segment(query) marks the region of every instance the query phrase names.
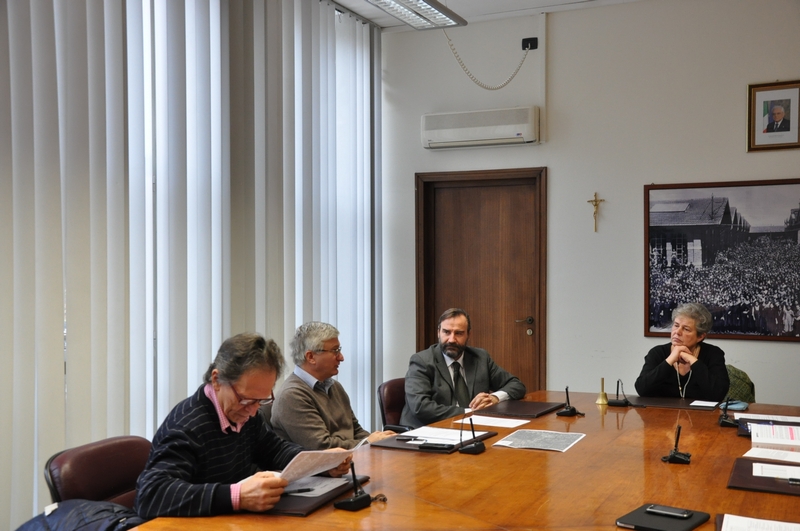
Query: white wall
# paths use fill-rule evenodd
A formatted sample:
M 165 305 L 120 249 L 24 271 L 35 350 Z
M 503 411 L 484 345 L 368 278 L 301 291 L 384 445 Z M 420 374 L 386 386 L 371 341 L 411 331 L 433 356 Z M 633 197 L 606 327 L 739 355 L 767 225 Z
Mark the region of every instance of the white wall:
M 644 0 L 637 2 L 546 15 L 547 143 L 536 146 L 430 151 L 420 146 L 419 121 L 422 113 L 488 109 L 508 106 L 545 105 L 539 82 L 543 49 L 531 54 L 516 79 L 504 89 L 490 92 L 473 85 L 454 60 L 441 31 L 388 33 L 383 35 L 383 156 L 385 379 L 404 375 L 410 355 L 415 351 L 414 172 L 547 166 L 548 172 L 548 277 L 547 388 L 598 392 L 600 376 L 610 383 L 621 377 L 630 394 L 648 348 L 667 340 L 644 337 L 644 247 L 643 185 L 648 184 L 800 178 L 800 150 L 746 153 L 747 84 L 800 78 L 800 4 L 795 0 Z M 467 66 L 484 82 L 497 85 L 519 62 L 522 37 L 539 36 L 540 16 L 472 24 L 449 32 Z M 795 384 L 800 362 L 800 343 L 765 341 L 715 340 L 726 352 L 726 359 L 748 373 L 755 382 L 758 402 L 800 405 L 800 386 Z M 593 232 L 591 198 L 596 191 L 602 199 L 598 233 Z

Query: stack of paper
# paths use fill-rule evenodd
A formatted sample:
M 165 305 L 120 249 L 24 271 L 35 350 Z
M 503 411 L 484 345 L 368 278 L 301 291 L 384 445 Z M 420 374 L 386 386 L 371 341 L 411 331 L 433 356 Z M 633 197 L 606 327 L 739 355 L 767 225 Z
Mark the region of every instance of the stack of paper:
M 751 439 L 753 448 L 762 448 L 796 452 L 800 451 L 800 426 L 761 424 L 751 424 Z

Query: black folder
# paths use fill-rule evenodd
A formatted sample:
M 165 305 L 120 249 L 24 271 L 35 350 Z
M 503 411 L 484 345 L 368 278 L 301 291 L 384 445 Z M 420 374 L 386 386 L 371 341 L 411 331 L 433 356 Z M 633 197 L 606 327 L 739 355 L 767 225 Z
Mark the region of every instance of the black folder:
M 646 508 L 652 503 L 647 503 L 633 511 L 617 519 L 616 525 L 620 527 L 642 531 L 689 531 L 709 520 L 710 514 L 702 512 L 696 511 L 688 518 L 678 518 L 671 516 L 658 515 L 646 512 Z
M 769 463 L 776 464 L 778 462 L 767 460 L 740 457 L 735 460 L 728 482 L 727 487 L 746 490 L 777 493 L 795 495 L 800 495 L 800 485 L 790 484 L 787 479 L 757 476 L 753 476 L 753 463 Z M 787 466 L 791 466 L 795 463 L 779 462 L 782 465 Z
M 328 503 L 345 494 L 352 496 L 354 492 L 353 487 L 352 479 L 348 477 L 348 482 L 325 493 L 316 497 L 286 495 L 281 497 L 280 501 L 271 509 L 265 514 L 272 514 L 296 516 L 306 516 L 320 507 Z M 357 475 L 358 481 L 362 485 L 369 481 L 370 477 L 365 475 Z
M 691 406 L 689 405 L 697 399 L 690 399 L 671 397 L 653 397 L 627 396 L 631 405 L 643 407 L 650 407 L 693 410 L 712 411 L 716 408 L 718 404 L 711 406 Z
M 472 411 L 476 415 L 521 417 L 530 418 L 535 418 L 546 414 L 565 406 L 565 402 L 536 402 L 516 400 L 506 400 L 480 410 Z
M 370 446 L 375 447 L 406 450 L 419 451 L 432 453 L 449 454 L 454 452 L 463 446 L 495 436 L 499 433 L 492 431 L 488 431 L 483 434 L 473 438 L 473 437 L 466 438 L 462 442 L 433 447 L 424 447 L 420 444 L 402 440 L 398 441 L 396 436 L 390 437 L 370 444 Z M 464 431 L 465 437 L 470 432 Z

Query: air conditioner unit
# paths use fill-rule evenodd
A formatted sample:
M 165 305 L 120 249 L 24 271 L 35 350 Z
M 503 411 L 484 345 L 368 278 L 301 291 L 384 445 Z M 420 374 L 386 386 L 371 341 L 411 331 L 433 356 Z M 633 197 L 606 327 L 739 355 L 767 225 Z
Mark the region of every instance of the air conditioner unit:
M 451 113 L 436 113 L 423 115 L 421 119 L 421 138 L 423 147 L 430 149 L 506 145 L 513 144 L 528 144 L 538 142 L 539 124 L 539 107 L 518 107 L 489 110 Z

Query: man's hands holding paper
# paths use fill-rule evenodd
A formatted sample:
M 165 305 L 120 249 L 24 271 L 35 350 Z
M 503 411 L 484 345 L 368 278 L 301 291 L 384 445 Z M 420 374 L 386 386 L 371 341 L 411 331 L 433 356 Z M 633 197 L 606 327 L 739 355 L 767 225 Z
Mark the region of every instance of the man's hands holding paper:
M 253 512 L 262 512 L 270 510 L 277 504 L 289 482 L 282 477 L 282 473 L 266 471 L 256 473 L 240 482 L 240 509 Z M 288 475 L 291 481 L 325 471 L 314 467 L 313 454 L 324 454 L 330 452 L 345 452 L 344 459 L 334 468 L 326 471 L 331 477 L 338 478 L 349 472 L 353 452 L 339 448 L 334 448 L 320 452 L 303 452 L 311 462 L 299 466 L 300 470 Z M 330 460 L 317 459 L 322 462 L 330 462 Z
M 261 512 L 269 510 L 279 501 L 284 489 L 289 484 L 286 480 L 277 476 L 272 472 L 257 472 L 257 473 L 242 481 L 240 489 L 240 509 L 255 512 Z
M 341 477 L 346 474 L 350 471 L 350 463 L 352 460 L 352 452 L 348 452 L 348 454 L 344 460 L 335 468 L 328 471 L 330 476 L 336 478 Z M 325 450 L 331 452 L 342 451 L 347 451 L 341 448 L 332 448 L 328 450 Z

